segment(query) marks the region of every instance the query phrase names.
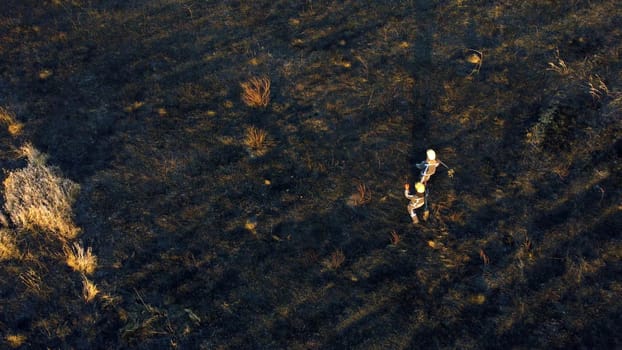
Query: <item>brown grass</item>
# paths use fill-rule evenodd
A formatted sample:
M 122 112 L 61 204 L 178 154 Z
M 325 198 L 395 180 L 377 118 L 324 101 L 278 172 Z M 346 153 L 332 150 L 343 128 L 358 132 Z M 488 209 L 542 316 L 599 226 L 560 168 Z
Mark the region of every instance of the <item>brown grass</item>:
M 484 265 L 489 265 L 490 263 L 490 259 L 486 253 L 483 249 L 480 249 L 479 252 L 480 259 L 481 259 Z
M 97 257 L 92 254 L 91 246 L 86 249 L 84 249 L 78 242 L 74 242 L 71 246 L 64 246 L 64 250 L 66 258 L 66 264 L 76 271 L 81 272 L 86 275 L 92 274 L 95 270 L 97 266 Z
M 356 192 L 351 195 L 348 199 L 347 204 L 354 207 L 357 206 L 361 206 L 370 202 L 371 200 L 371 192 L 364 183 L 358 183 Z
M 550 70 L 556 72 L 561 75 L 568 75 L 571 71 L 564 60 L 559 56 L 559 51 L 557 51 L 556 54 L 555 62 L 548 62 L 548 66 L 547 70 Z
M 15 116 L 12 112 L 0 106 L 0 124 L 4 124 L 7 128 L 8 132 L 13 136 L 16 136 L 20 134 L 23 128 L 23 124 L 18 121 Z
M 266 154 L 272 144 L 271 140 L 269 138 L 268 134 L 265 130 L 254 127 L 248 127 L 246 131 L 244 143 L 250 153 L 254 156 L 261 156 Z
M 401 239 L 400 235 L 394 230 L 390 232 L 390 241 L 391 245 L 397 245 L 400 243 Z
M 19 250 L 17 246 L 16 240 L 13 232 L 7 229 L 3 228 L 4 229 L 0 229 L 0 261 L 7 260 L 18 257 L 19 255 Z
M 265 107 L 268 105 L 270 98 L 270 80 L 266 77 L 252 77 L 249 81 L 241 83 L 242 91 L 242 100 L 247 106 L 254 107 Z
M 10 172 L 4 181 L 5 197 L 5 209 L 13 223 L 22 229 L 31 230 L 38 229 L 55 233 L 61 238 L 66 239 L 76 237 L 80 230 L 73 222 L 72 206 L 79 190 L 79 185 L 60 176 L 55 168 L 50 167 L 45 164 L 46 157 L 29 144 L 21 148 L 23 153 L 28 159 L 27 167 Z
M 83 300 L 88 303 L 92 302 L 99 293 L 99 290 L 95 284 L 89 280 L 88 279 L 87 277 L 83 275 L 83 290 L 82 292 Z
M 322 265 L 326 268 L 330 270 L 336 270 L 342 265 L 346 258 L 345 255 L 342 250 L 338 249 L 339 250 L 334 251 L 330 256 L 322 261 Z
M 19 278 L 25 287 L 27 291 L 36 295 L 45 296 L 47 295 L 49 291 L 38 272 L 32 269 L 28 269 L 28 270 L 20 274 Z
M 26 337 L 25 335 L 19 334 L 9 334 L 5 336 L 5 340 L 8 345 L 12 348 L 18 348 L 22 346 L 25 342 L 27 338 Z

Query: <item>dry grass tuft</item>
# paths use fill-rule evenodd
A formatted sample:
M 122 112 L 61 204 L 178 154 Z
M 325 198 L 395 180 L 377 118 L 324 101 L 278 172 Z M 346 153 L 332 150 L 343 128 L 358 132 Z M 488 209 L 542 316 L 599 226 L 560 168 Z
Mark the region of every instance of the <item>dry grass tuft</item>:
M 399 244 L 401 242 L 401 238 L 399 234 L 394 230 L 390 232 L 390 243 L 395 246 Z
M 591 75 L 587 84 L 588 90 L 593 99 L 599 102 L 601 99 L 610 95 L 610 91 L 606 84 L 599 75 Z
M 13 223 L 22 229 L 32 230 L 39 229 L 55 233 L 62 239 L 68 239 L 76 237 L 80 230 L 73 222 L 72 206 L 79 190 L 79 185 L 67 179 L 60 177 L 56 169 L 45 164 L 46 157 L 29 144 L 22 147 L 22 153 L 29 159 L 26 168 L 10 171 L 4 182 L 5 198 L 5 209 Z
M 561 75 L 564 76 L 570 74 L 571 70 L 570 69 L 565 62 L 559 55 L 559 51 L 557 51 L 556 54 L 556 62 L 548 62 L 548 66 L 547 70 L 550 70 L 556 72 Z
M 26 341 L 26 336 L 21 334 L 9 334 L 5 336 L 5 342 L 12 348 L 18 348 L 22 346 Z
M 254 156 L 260 156 L 265 155 L 268 151 L 272 143 L 266 131 L 255 127 L 248 127 L 246 131 L 244 142 L 249 152 Z
M 81 272 L 86 275 L 92 274 L 95 270 L 97 266 L 97 257 L 92 254 L 91 246 L 85 250 L 78 242 L 74 242 L 72 246 L 64 246 L 64 250 L 66 258 L 66 264 L 76 271 Z
M 330 270 L 336 270 L 342 265 L 346 258 L 342 250 L 336 250 L 327 258 L 322 261 L 322 265 L 326 268 Z
M 12 231 L 2 228 L 4 229 L 0 229 L 0 261 L 8 260 L 19 256 L 19 249 L 18 249 L 15 237 Z
M 483 249 L 480 249 L 479 252 L 480 259 L 481 259 L 484 265 L 489 265 L 490 263 L 490 259 Z
M 357 186 L 357 191 L 350 196 L 347 201 L 347 205 L 352 207 L 361 206 L 370 202 L 371 200 L 371 192 L 364 183 L 359 183 Z
M 30 269 L 22 273 L 20 273 L 19 278 L 25 287 L 27 291 L 36 295 L 46 296 L 49 291 L 43 280 L 37 271 Z
M 87 277 L 83 275 L 83 288 L 82 295 L 85 302 L 88 303 L 92 302 L 99 293 L 99 289 L 97 287 L 93 282 L 89 281 Z
M 270 98 L 270 80 L 266 77 L 252 77 L 248 82 L 241 83 L 242 91 L 242 100 L 247 106 L 254 107 L 265 107 L 268 105 Z
M 8 131 L 12 136 L 16 136 L 20 134 L 23 128 L 23 123 L 18 122 L 14 114 L 10 111 L 0 106 L 0 123 L 6 125 Z

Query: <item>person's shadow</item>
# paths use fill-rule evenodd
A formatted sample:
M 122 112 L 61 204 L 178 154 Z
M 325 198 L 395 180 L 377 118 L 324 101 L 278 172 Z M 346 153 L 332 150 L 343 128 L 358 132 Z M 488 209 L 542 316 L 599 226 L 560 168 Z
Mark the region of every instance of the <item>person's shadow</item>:
M 436 87 L 439 83 L 435 78 L 432 58 L 433 34 L 435 30 L 434 11 L 436 5 L 434 1 L 418 0 L 414 4 L 414 13 L 418 26 L 418 34 L 413 45 L 413 55 L 412 70 L 413 76 L 416 82 L 413 93 L 414 109 L 412 127 L 412 146 L 410 163 L 411 165 L 411 174 L 415 175 L 419 173 L 419 169 L 416 168 L 415 164 L 423 160 L 423 151 L 431 146 L 427 138 L 428 130 L 428 124 L 430 117 L 430 111 L 437 104 L 438 97 L 435 91 L 439 91 Z

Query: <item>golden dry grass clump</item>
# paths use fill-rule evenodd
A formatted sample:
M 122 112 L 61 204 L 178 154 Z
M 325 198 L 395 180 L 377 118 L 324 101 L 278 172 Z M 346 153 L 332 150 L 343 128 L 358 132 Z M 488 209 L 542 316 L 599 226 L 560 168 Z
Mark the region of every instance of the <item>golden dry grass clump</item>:
M 261 156 L 266 154 L 273 143 L 270 139 L 267 132 L 262 129 L 254 127 L 247 127 L 245 134 L 244 144 L 251 155 L 256 156 Z
M 97 266 L 97 257 L 94 255 L 92 253 L 91 247 L 85 248 L 81 246 L 78 242 L 74 242 L 71 247 L 65 245 L 64 249 L 66 260 L 67 265 L 76 271 L 81 272 L 86 275 L 92 274 L 95 270 Z
M 8 260 L 19 256 L 19 249 L 18 249 L 15 237 L 12 231 L 3 227 L 0 231 L 0 261 Z
M 88 303 L 92 302 L 99 293 L 99 290 L 96 285 L 85 276 L 83 274 L 83 300 L 87 303 Z
M 5 336 L 5 342 L 12 348 L 18 348 L 23 346 L 27 339 L 26 335 L 20 334 L 9 334 Z
M 80 230 L 73 222 L 72 206 L 79 191 L 79 185 L 60 176 L 55 168 L 46 165 L 46 156 L 37 151 L 32 145 L 27 144 L 21 148 L 23 155 L 27 157 L 28 162 L 27 167 L 9 172 L 4 182 L 5 209 L 13 223 L 22 229 L 33 230 L 38 229 L 55 233 L 62 239 L 68 239 L 76 237 Z
M 13 136 L 19 135 L 23 128 L 23 124 L 18 121 L 15 116 L 12 112 L 0 106 L 0 123 L 6 126 L 9 133 Z
M 248 106 L 253 107 L 265 107 L 268 105 L 270 98 L 270 80 L 266 77 L 252 77 L 249 81 L 241 83 L 242 91 L 242 99 L 244 103 Z

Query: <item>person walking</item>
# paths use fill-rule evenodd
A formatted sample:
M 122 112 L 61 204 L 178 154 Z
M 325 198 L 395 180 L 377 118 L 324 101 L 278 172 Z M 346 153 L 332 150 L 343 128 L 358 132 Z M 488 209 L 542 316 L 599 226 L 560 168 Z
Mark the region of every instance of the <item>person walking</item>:
M 438 166 L 441 165 L 448 169 L 448 174 L 451 179 L 454 175 L 454 170 L 449 168 L 447 165 L 438 159 L 434 150 L 429 148 L 426 152 L 426 160 L 416 164 L 416 167 L 421 170 L 420 176 L 421 174 L 420 182 L 426 186 L 429 180 L 436 172 Z
M 421 170 L 421 175 L 420 182 L 425 185 L 429 180 L 431 176 L 435 174 L 437 167 L 442 163 L 436 159 L 436 152 L 432 149 L 428 149 L 426 152 L 426 160 L 416 164 L 416 167 Z
M 410 194 L 410 186 L 407 182 L 404 186 L 404 194 L 406 198 L 410 200 L 410 202 L 407 207 L 410 216 L 413 224 L 419 224 L 419 219 L 415 211 L 415 210 L 419 208 L 424 207 L 423 220 L 427 220 L 429 213 L 427 206 L 426 199 L 426 188 L 424 184 L 418 181 L 415 185 L 415 194 Z

